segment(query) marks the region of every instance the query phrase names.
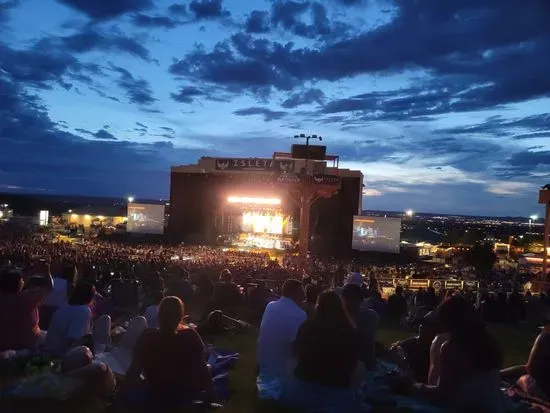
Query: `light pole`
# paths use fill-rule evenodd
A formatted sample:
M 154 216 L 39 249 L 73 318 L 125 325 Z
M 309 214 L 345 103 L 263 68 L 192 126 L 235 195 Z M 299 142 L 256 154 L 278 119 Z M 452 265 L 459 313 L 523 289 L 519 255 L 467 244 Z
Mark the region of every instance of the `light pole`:
M 406 216 L 411 220 L 414 215 L 414 211 L 412 209 L 408 209 L 405 213 Z
M 129 196 L 127 199 L 128 203 L 133 203 L 135 199 L 133 196 Z

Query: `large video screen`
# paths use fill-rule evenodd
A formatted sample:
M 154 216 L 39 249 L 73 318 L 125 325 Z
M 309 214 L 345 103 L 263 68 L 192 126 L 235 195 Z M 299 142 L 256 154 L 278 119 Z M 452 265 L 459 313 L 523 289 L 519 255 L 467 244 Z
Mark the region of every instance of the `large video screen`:
M 164 231 L 165 209 L 165 205 L 148 204 L 130 203 L 128 205 L 127 232 L 141 234 L 151 234 L 162 235 Z
M 353 230 L 352 247 L 354 250 L 392 253 L 399 253 L 400 245 L 401 219 L 397 218 L 372 217 L 364 216 L 355 216 L 353 223 Z

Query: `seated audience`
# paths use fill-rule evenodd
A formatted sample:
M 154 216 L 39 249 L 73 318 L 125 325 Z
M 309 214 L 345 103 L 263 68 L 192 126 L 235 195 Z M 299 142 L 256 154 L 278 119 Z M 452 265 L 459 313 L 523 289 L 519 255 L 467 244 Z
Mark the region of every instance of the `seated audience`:
M 196 400 L 211 400 L 214 396 L 212 380 L 205 359 L 205 348 L 200 336 L 192 329 L 183 324 L 184 316 L 184 307 L 182 301 L 176 297 L 165 297 L 159 307 L 158 321 L 159 329 L 146 329 L 139 338 L 134 349 L 131 363 L 126 376 L 124 396 L 127 402 L 143 405 L 153 406 L 157 409 L 164 407 L 174 407 L 192 402 Z M 145 377 L 145 382 L 141 381 L 141 375 Z
M 111 396 L 114 392 L 116 383 L 114 375 L 108 365 L 93 360 L 93 355 L 90 349 L 84 346 L 78 346 L 68 351 L 61 359 L 61 382 L 64 378 L 78 378 L 82 380 L 82 385 L 86 390 L 86 394 L 90 396 L 90 399 L 95 397 L 100 399 Z
M 304 299 L 303 285 L 300 281 L 291 279 L 284 282 L 282 290 L 282 296 L 279 300 L 268 303 L 261 322 L 258 341 L 258 352 L 259 376 L 262 381 L 278 381 L 284 379 L 293 370 L 293 346 L 299 326 L 306 320 L 306 314 L 300 307 Z
M 151 294 L 151 304 L 145 308 L 144 315 L 147 321 L 148 328 L 158 328 L 158 310 L 160 303 L 164 297 L 163 291 L 157 291 L 152 293 Z
M 285 383 L 281 397 L 283 403 L 310 411 L 335 411 L 350 412 L 359 411 L 361 404 L 357 392 L 364 378 L 365 368 L 359 359 L 360 355 L 360 339 L 359 334 L 347 312 L 339 295 L 333 291 L 326 291 L 319 296 L 314 318 L 303 323 L 298 332 L 295 344 L 295 349 L 297 361 L 293 376 Z
M 267 305 L 269 301 L 269 297 L 270 293 L 267 287 L 265 282 L 260 280 L 256 283 L 258 284 L 251 289 L 248 295 L 248 303 L 250 307 L 254 313 L 254 317 L 257 321 L 261 321 L 264 312 Z
M 67 304 L 63 304 L 59 308 L 53 315 L 50 326 L 45 340 L 44 349 L 46 353 L 56 356 L 61 356 L 70 348 L 85 344 L 91 347 L 92 321 L 92 313 L 90 307 L 95 295 L 95 287 L 87 282 L 79 282 L 74 288 Z
M 39 315 L 38 308 L 51 291 L 53 287 L 53 282 L 47 263 L 40 263 L 39 273 L 46 277 L 39 287 L 23 290 L 24 282 L 22 274 L 15 270 L 8 270 L 0 273 L 0 332 L 0 352 L 10 350 L 27 350 L 36 351 L 42 336 L 39 324 Z
M 398 352 L 400 357 L 402 358 L 403 366 L 411 371 L 415 380 L 421 383 L 428 383 L 428 379 L 430 368 L 430 349 L 438 331 L 437 326 L 436 313 L 433 311 L 425 315 L 420 322 L 419 333 L 417 336 L 397 342 L 392 346 L 391 350 Z
M 546 318 L 545 325 L 533 344 L 526 364 L 505 369 L 500 372 L 503 379 L 508 380 L 517 381 L 521 388 L 531 396 L 550 401 L 550 372 L 549 368 L 550 362 L 550 324 L 549 309 L 545 309 L 543 312 Z
M 391 323 L 395 325 L 399 325 L 404 318 L 406 317 L 407 313 L 407 302 L 403 295 L 403 287 L 397 286 L 395 289 L 395 293 L 391 295 L 388 299 L 387 311 L 388 313 L 388 318 Z
M 500 413 L 504 411 L 504 399 L 500 389 L 501 382 L 500 375 L 500 370 L 502 363 L 502 353 L 495 339 L 487 332 L 483 323 L 475 311 L 473 305 L 461 296 L 454 296 L 445 300 L 437 309 L 437 320 L 442 330 L 448 333 L 448 340 L 441 346 L 439 378 L 436 385 L 414 384 L 414 393 L 435 402 L 444 403 L 447 411 L 460 412 L 471 410 L 489 413 Z
M 225 269 L 221 271 L 219 282 L 215 284 L 214 291 L 214 309 L 227 310 L 236 307 L 242 303 L 242 297 L 237 284 L 233 282 L 231 271 Z
M 347 311 L 351 319 L 357 328 L 359 334 L 360 344 L 360 360 L 365 364 L 366 368 L 371 370 L 376 368 L 375 343 L 375 334 L 379 321 L 378 313 L 371 309 L 361 310 L 361 304 L 363 297 L 360 286 L 353 284 L 347 284 L 343 289 L 342 296 Z
M 304 302 L 302 306 L 307 316 L 309 320 L 314 316 L 316 304 L 318 298 L 319 292 L 317 285 L 312 284 L 308 284 L 305 288 L 305 298 Z

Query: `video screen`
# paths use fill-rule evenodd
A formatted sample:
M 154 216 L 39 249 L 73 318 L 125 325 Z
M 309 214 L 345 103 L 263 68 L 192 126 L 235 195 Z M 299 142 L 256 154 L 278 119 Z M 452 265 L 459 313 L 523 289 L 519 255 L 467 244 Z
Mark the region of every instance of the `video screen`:
M 275 234 L 279 235 L 283 234 L 284 224 L 284 219 L 283 215 L 277 214 L 267 214 L 259 212 L 244 212 L 243 215 L 242 228 L 242 232 L 248 233 Z
M 352 249 L 360 251 L 366 251 L 392 253 L 399 253 L 400 245 L 401 219 L 397 218 L 371 217 L 365 216 L 354 216 L 353 227 Z
M 164 232 L 165 210 L 165 205 L 128 203 L 127 232 L 132 233 L 162 235 Z

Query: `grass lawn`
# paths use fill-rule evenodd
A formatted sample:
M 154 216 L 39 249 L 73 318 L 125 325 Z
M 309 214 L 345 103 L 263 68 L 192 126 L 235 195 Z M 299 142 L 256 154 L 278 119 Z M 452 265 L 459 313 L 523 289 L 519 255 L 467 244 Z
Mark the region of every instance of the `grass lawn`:
M 236 369 L 231 372 L 232 399 L 219 411 L 225 413 L 280 412 L 280 408 L 257 402 L 255 384 L 256 365 L 255 354 L 255 335 L 235 336 L 221 339 L 215 345 L 239 352 L 241 356 Z M 525 363 L 534 340 L 539 333 L 538 329 L 517 328 L 495 325 L 490 327 L 491 333 L 495 336 L 505 352 L 505 366 L 510 366 Z M 404 330 L 395 330 L 383 329 L 378 332 L 377 340 L 386 345 L 411 336 L 411 332 Z
M 230 381 L 232 393 L 232 399 L 218 412 L 223 413 L 250 413 L 254 412 L 271 413 L 283 411 L 280 407 L 257 401 L 255 384 L 256 366 L 256 341 L 257 335 L 253 333 L 224 337 L 217 340 L 214 344 L 221 348 L 239 352 L 240 358 L 236 369 L 230 372 Z M 489 328 L 491 332 L 497 338 L 505 353 L 505 366 L 509 366 L 524 363 L 534 340 L 539 331 L 534 328 L 513 328 L 504 326 L 494 325 Z M 99 413 L 102 409 L 92 406 L 82 406 L 77 400 L 75 404 L 71 403 L 62 408 L 58 406 L 53 409 L 48 408 L 44 404 L 27 406 L 13 410 L 3 407 L 0 402 L 0 411 L 8 413 L 12 411 L 16 413 L 28 412 L 83 413 Z M 378 332 L 377 340 L 386 345 L 410 336 L 411 332 L 403 330 L 395 330 L 383 329 Z M 110 413 L 123 413 L 121 412 L 113 412 L 111 408 Z M 285 408 L 285 413 L 291 413 Z

